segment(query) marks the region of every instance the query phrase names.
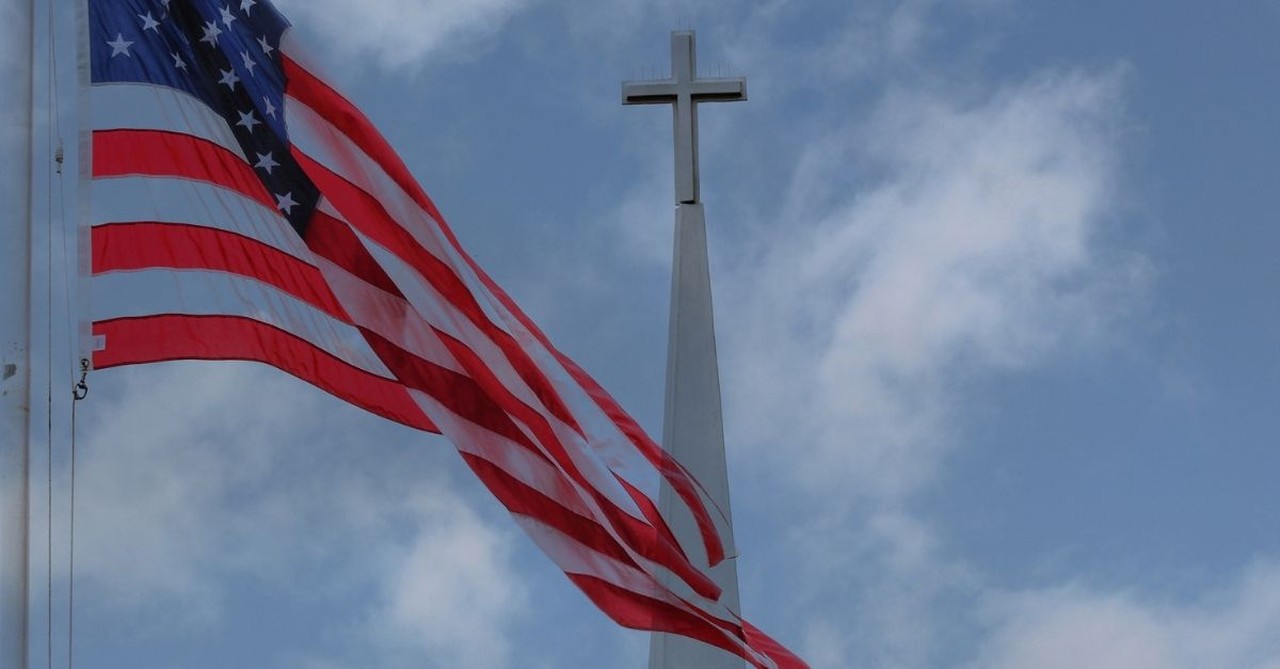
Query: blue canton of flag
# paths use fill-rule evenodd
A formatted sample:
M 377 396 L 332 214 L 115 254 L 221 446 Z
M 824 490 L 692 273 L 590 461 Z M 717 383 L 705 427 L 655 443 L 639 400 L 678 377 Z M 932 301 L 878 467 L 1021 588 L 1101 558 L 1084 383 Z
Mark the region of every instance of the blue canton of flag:
M 320 193 L 290 154 L 288 133 L 284 118 L 285 78 L 281 64 L 280 39 L 290 23 L 269 4 L 248 0 L 223 4 L 208 0 L 90 0 L 91 79 L 94 84 L 131 82 L 166 86 L 186 92 L 223 117 L 269 193 L 276 198 L 278 207 L 300 234 L 304 232 Z

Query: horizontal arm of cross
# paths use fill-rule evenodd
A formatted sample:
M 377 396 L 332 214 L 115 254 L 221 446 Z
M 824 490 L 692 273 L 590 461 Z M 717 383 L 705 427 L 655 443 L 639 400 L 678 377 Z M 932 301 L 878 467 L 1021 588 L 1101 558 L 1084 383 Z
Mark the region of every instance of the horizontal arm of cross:
M 687 91 L 694 100 L 701 102 L 712 102 L 735 101 L 747 99 L 745 78 L 736 77 L 732 78 L 717 78 L 697 79 L 692 82 L 678 82 L 674 80 L 638 81 L 624 82 L 622 86 L 622 104 L 627 105 L 669 103 L 679 94 Z

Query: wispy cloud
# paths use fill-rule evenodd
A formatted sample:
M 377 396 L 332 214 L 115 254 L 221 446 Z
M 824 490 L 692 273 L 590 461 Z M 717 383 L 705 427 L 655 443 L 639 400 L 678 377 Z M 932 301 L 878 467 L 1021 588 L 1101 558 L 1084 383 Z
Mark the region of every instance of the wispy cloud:
M 347 2 L 340 0 L 282 0 L 278 3 L 284 12 L 316 29 L 328 41 L 350 56 L 373 55 L 378 64 L 387 69 L 413 68 L 430 59 L 440 62 L 454 62 L 465 59 L 466 50 L 482 47 L 484 40 L 500 32 L 510 19 L 532 4 L 532 0 L 364 0 L 360 2 Z
M 354 601 L 356 609 L 330 624 L 344 627 L 352 617 L 369 621 L 349 634 L 348 644 L 363 658 L 360 667 L 419 663 L 423 657 L 452 657 L 451 666 L 506 667 L 505 637 L 527 609 L 511 557 L 515 528 L 500 529 L 468 506 L 440 470 L 453 455 L 442 440 L 385 424 L 317 393 L 274 370 L 237 363 L 183 363 L 135 369 L 100 381 L 86 418 L 80 471 L 77 570 L 89 610 L 124 612 L 144 623 L 215 628 L 223 623 L 223 601 L 239 582 L 257 582 L 304 601 Z
M 1280 566 L 1261 563 L 1247 570 L 1237 581 L 1200 600 L 1188 603 L 1072 586 L 994 596 L 987 602 L 986 617 L 992 631 L 972 669 L 989 669 L 1072 669 L 1086 666 L 1101 669 L 1191 669 L 1201 667 L 1225 669 L 1280 669 L 1280 641 L 1273 631 L 1280 627 Z
M 215 614 L 217 596 L 216 575 L 256 554 L 243 543 L 254 533 L 274 534 L 276 519 L 257 517 L 257 528 L 244 525 L 249 516 L 232 508 L 236 490 L 253 489 L 261 497 L 273 496 L 264 480 L 280 455 L 291 425 L 302 425 L 311 400 L 283 401 L 287 394 L 244 392 L 271 388 L 282 390 L 277 380 L 227 367 L 202 367 L 197 375 L 185 375 L 178 366 L 133 372 L 121 393 L 98 392 L 87 416 L 79 485 L 80 499 L 90 501 L 78 516 L 78 534 L 83 551 L 77 568 L 88 583 L 108 590 L 112 604 L 130 607 L 159 602 L 184 602 L 183 610 Z
M 717 302 L 724 338 L 723 370 L 737 467 L 752 481 L 788 476 L 786 504 L 803 576 L 777 588 L 797 588 L 811 604 L 801 634 L 816 666 L 865 666 L 924 669 L 964 651 L 955 630 L 973 629 L 964 609 L 985 588 L 982 577 L 949 553 L 929 519 L 913 511 L 913 499 L 934 482 L 949 453 L 965 445 L 963 414 L 976 406 L 962 388 L 976 380 L 1040 365 L 1106 342 L 1123 329 L 1125 310 L 1140 298 L 1150 277 L 1147 262 L 1138 254 L 1110 246 L 1104 228 L 1120 217 L 1125 70 L 1048 70 L 980 92 L 930 82 L 929 76 L 884 86 L 870 110 L 827 126 L 798 157 L 789 191 L 756 248 L 726 265 L 717 285 L 729 298 Z
M 888 93 L 869 120 L 839 128 L 805 153 L 779 221 L 780 237 L 768 239 L 756 265 L 740 268 L 730 281 L 739 310 L 725 314 L 741 337 L 730 355 L 733 397 L 762 456 L 780 453 L 767 444 L 803 442 L 805 457 L 789 461 L 808 490 L 825 491 L 838 488 L 887 499 L 911 493 L 929 479 L 954 439 L 945 436 L 949 415 L 962 399 L 952 391 L 966 375 L 1028 366 L 1105 331 L 1143 279 L 1143 263 L 1096 245 L 1099 228 L 1115 214 L 1117 128 L 1123 77 L 1118 73 L 1046 72 L 972 103 L 929 90 L 895 90 Z
M 386 584 L 384 609 L 374 617 L 375 628 L 393 632 L 387 643 L 396 648 L 415 648 L 441 665 L 490 669 L 509 666 L 511 646 L 510 624 L 524 613 L 529 602 L 527 592 L 512 569 L 510 537 L 492 527 L 458 499 L 432 494 L 417 496 L 421 525 L 399 571 Z

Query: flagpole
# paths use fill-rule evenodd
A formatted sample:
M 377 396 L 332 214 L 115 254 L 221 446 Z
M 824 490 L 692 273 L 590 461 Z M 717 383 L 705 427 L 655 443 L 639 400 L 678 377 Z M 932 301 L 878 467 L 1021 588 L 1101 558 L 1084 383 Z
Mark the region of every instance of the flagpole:
M 28 654 L 28 625 L 29 435 L 31 214 L 34 0 L 0 0 L 0 27 L 6 34 L 0 36 L 0 667 L 26 669 Z

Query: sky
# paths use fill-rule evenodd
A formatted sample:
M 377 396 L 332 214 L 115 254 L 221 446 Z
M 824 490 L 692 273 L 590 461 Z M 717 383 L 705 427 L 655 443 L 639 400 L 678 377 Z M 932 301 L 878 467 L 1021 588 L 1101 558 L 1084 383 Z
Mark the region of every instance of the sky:
M 619 81 L 667 76 L 670 29 L 696 28 L 702 75 L 746 75 L 750 101 L 701 109 L 701 156 L 744 615 L 817 667 L 881 669 L 1280 669 L 1280 404 L 1280 218 L 1280 1 L 1057 3 L 1010 0 L 605 0 L 588 4 L 537 0 L 279 0 L 316 62 L 385 132 L 473 255 L 570 356 L 598 378 L 649 431 L 660 435 L 673 215 L 670 114 L 661 108 L 619 106 Z M 396 427 L 261 365 L 175 363 L 92 374 L 90 399 L 78 407 L 75 655 L 77 667 L 452 668 L 646 667 L 648 635 L 612 625 L 542 556 L 442 439 Z M 55 618 L 65 615 L 66 447 L 55 450 Z

